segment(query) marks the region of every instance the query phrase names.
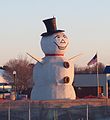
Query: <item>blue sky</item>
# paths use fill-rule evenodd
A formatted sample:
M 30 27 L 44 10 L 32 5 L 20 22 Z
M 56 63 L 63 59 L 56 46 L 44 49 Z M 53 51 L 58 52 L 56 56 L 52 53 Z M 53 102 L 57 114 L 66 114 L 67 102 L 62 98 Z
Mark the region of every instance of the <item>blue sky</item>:
M 1 45 L 0 60 L 0 65 L 4 65 L 8 60 L 19 57 L 20 56 L 26 56 L 26 52 L 28 52 L 36 56 L 43 57 L 44 55 L 42 51 L 40 46 L 41 34 L 42 33 L 46 31 L 45 25 L 43 24 L 42 20 L 50 17 L 55 16 L 57 21 L 57 28 L 59 29 L 63 29 L 65 30 L 65 34 L 69 37 L 70 41 L 69 48 L 67 52 L 65 54 L 66 57 L 71 57 L 80 53 L 84 53 L 84 55 L 75 63 L 80 66 L 86 65 L 89 60 L 93 57 L 96 52 L 98 52 L 98 57 L 100 62 L 104 63 L 105 65 L 110 64 L 110 59 L 109 61 L 110 55 L 109 51 L 110 49 L 109 45 L 110 43 L 110 0 L 70 0 L 66 1 L 62 0 L 27 0 L 0 0 L 0 41 Z M 36 62 L 34 61 L 32 60 L 32 62 Z

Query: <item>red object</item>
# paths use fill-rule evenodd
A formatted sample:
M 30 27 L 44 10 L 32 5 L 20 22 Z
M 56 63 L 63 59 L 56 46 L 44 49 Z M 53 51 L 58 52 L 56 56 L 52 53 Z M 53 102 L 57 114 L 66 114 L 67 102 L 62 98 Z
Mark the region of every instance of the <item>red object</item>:
M 64 56 L 64 54 L 45 54 L 45 56 Z
M 98 98 L 96 96 L 90 95 L 88 96 L 83 97 L 86 99 L 89 98 Z

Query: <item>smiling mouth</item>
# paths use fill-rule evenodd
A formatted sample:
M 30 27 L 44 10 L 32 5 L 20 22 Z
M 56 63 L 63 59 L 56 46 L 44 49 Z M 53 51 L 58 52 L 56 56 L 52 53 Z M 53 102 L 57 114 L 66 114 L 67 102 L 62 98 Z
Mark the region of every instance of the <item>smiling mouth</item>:
M 68 44 L 65 46 L 60 46 L 55 42 L 54 42 L 56 46 L 57 44 L 57 47 L 61 50 L 67 49 L 66 48 Z

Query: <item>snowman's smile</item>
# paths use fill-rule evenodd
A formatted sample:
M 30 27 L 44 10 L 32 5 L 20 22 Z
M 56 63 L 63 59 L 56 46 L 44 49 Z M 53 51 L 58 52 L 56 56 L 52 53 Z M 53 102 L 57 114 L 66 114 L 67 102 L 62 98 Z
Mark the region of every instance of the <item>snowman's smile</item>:
M 67 49 L 66 48 L 68 44 L 68 42 L 66 46 L 60 46 L 55 42 L 54 42 L 56 46 L 57 44 L 57 47 L 61 50 Z

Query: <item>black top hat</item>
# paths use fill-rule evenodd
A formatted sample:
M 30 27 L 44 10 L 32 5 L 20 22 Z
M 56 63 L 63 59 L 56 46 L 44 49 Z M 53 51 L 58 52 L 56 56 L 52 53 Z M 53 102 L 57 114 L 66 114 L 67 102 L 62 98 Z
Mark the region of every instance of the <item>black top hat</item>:
M 64 32 L 64 30 L 57 30 L 56 23 L 56 18 L 54 17 L 49 19 L 43 20 L 43 21 L 46 27 L 47 31 L 47 32 L 41 34 L 41 36 L 48 36 L 58 32 Z

